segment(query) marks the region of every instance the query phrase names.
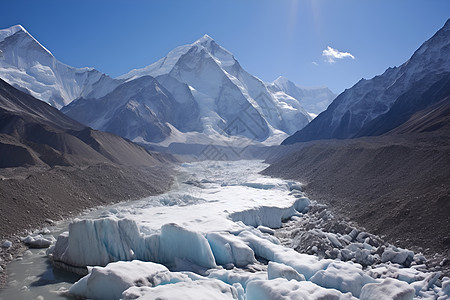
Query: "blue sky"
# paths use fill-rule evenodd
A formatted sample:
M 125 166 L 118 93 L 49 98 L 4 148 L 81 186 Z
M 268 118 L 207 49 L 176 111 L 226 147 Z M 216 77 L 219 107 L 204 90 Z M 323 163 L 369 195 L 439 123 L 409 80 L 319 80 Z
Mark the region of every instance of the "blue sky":
M 1 2 L 0 19 L 0 28 L 6 28 L 16 24 L 21 24 L 62 62 L 75 67 L 91 66 L 116 78 L 134 68 L 144 67 L 163 57 L 176 46 L 192 43 L 206 33 L 231 52 L 248 72 L 266 81 L 272 81 L 282 75 L 302 86 L 327 86 L 337 93 L 349 88 L 361 78 L 370 78 L 381 73 L 390 66 L 397 66 L 406 61 L 421 44 L 443 26 L 450 14 L 450 0 L 341 0 L 192 0 L 121 0 L 33 1 L 15 0 Z

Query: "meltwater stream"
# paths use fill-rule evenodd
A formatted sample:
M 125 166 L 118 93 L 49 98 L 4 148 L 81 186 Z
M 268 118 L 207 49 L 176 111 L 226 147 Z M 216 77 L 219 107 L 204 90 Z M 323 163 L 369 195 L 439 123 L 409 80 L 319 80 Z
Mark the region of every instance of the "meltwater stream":
M 337 219 L 325 206 L 309 200 L 301 191 L 301 186 L 295 182 L 258 175 L 267 165 L 259 161 L 244 161 L 226 162 L 207 161 L 183 164 L 171 190 L 164 194 L 90 210 L 73 220 L 65 220 L 45 231 L 58 240 L 52 253 L 53 259 L 64 265 L 77 266 L 107 266 L 94 268 L 84 277 L 54 268 L 47 257 L 45 250 L 28 250 L 22 258 L 8 265 L 9 287 L 0 292 L 0 299 L 61 299 L 75 297 L 94 299 L 156 299 L 239 299 L 243 300 L 280 299 L 450 299 L 450 279 L 428 270 L 424 256 L 385 243 L 380 238 Z M 70 235 L 64 234 L 70 228 Z
M 180 172 L 171 191 L 161 195 L 148 197 L 140 200 L 116 204 L 91 210 L 80 215 L 78 219 L 94 219 L 107 217 L 124 218 L 135 220 L 143 234 L 159 233 L 162 225 L 169 223 L 175 223 L 190 230 L 205 233 L 213 231 L 240 231 L 244 225 L 241 221 L 257 226 L 263 223 L 268 226 L 281 225 L 280 214 L 291 215 L 296 213 L 291 207 L 295 201 L 295 197 L 289 194 L 288 182 L 280 179 L 273 179 L 257 174 L 268 165 L 258 161 L 217 162 L 210 161 L 183 164 L 180 168 Z M 81 277 L 52 267 L 43 250 L 32 249 L 25 253 L 21 259 L 10 264 L 8 268 L 8 275 L 9 287 L 0 293 L 0 299 L 61 299 L 59 291 L 67 289 Z M 280 210 L 272 216 L 270 210 L 261 216 L 250 215 L 246 221 L 244 215 L 238 215 L 243 211 L 249 211 L 262 206 L 272 207 Z M 68 226 L 72 219 L 59 222 L 56 226 L 48 228 L 56 239 L 60 233 L 68 230 Z

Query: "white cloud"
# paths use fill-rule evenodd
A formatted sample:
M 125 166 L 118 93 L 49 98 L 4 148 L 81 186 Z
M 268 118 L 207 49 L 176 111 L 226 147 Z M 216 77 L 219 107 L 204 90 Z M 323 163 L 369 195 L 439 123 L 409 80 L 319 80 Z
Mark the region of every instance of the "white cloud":
M 342 52 L 329 46 L 324 50 L 322 52 L 322 57 L 323 55 L 326 59 L 325 60 L 330 63 L 334 63 L 336 60 L 337 59 L 342 59 L 348 57 L 355 59 L 355 58 L 351 53 L 347 52 Z
M 313 61 L 312 64 L 316 66 L 318 66 L 318 63 L 315 61 Z

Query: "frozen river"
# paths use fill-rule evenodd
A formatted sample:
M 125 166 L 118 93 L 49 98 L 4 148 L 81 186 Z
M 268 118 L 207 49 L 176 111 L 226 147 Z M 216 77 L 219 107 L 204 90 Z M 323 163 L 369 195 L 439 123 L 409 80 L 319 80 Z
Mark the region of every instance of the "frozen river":
M 28 250 L 22 258 L 9 266 L 9 288 L 0 293 L 0 299 L 61 299 L 74 296 L 98 299 L 153 299 L 161 296 L 170 299 L 367 299 L 373 296 L 384 300 L 399 294 L 404 299 L 431 297 L 446 297 L 444 293 L 450 293 L 450 281 L 438 279 L 440 274 L 425 272 L 422 257 L 406 250 L 378 244 L 375 237 L 355 229 L 348 232 L 327 232 L 324 225 L 331 216 L 326 210 L 317 210 L 317 205 L 304 196 L 298 183 L 258 175 L 267 165 L 258 161 L 214 162 L 183 163 L 172 190 L 164 194 L 91 210 L 74 219 L 61 222 L 44 233 L 47 237 L 52 236 L 59 239 L 52 251 L 52 258 L 60 264 L 82 271 L 88 266 L 108 266 L 91 268 L 89 274 L 84 277 L 53 268 L 44 250 Z M 306 224 L 316 224 L 301 232 L 319 242 L 318 247 L 303 247 L 313 255 L 297 253 L 293 248 L 312 239 L 294 239 L 291 233 Z

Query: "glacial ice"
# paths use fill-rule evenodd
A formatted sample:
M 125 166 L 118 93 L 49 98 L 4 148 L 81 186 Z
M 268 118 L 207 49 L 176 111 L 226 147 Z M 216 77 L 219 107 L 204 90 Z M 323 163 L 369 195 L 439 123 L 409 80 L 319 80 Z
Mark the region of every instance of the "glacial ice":
M 284 299 L 293 299 L 310 300 L 331 299 L 342 300 L 347 299 L 357 299 L 352 297 L 350 293 L 344 294 L 337 290 L 324 288 L 308 281 L 303 281 L 287 280 L 282 278 L 278 278 L 273 280 L 256 280 L 249 283 L 246 292 L 247 300 L 261 300 Z
M 315 256 L 299 253 L 290 248 L 287 248 L 281 245 L 274 244 L 268 240 L 257 236 L 247 230 L 238 235 L 252 248 L 256 255 L 270 261 L 281 263 L 291 267 L 308 280 L 317 272 L 320 270 L 324 270 L 333 260 L 324 259 L 320 260 Z
M 351 299 L 373 297 L 380 299 L 409 299 L 412 290 L 415 298 L 446 297 L 450 290 L 450 278 L 439 279 L 439 273 L 422 272 L 419 264 L 424 260 L 407 250 L 381 244 L 374 236 L 351 227 L 342 232 L 331 232 L 326 230 L 327 222 L 332 216 L 327 210 L 312 202 L 290 183 L 272 182 L 273 189 L 254 188 L 269 186 L 271 179 L 244 178 L 240 171 L 255 168 L 252 164 L 240 166 L 236 163 L 215 162 L 200 172 L 196 163 L 186 164 L 182 167 L 194 171 L 197 177 L 194 181 L 202 184 L 181 184 L 180 189 L 188 188 L 195 195 L 188 204 L 177 201 L 177 195 L 182 195 L 182 191 L 178 190 L 166 195 L 106 208 L 93 219 L 75 220 L 69 227 L 69 232 L 60 236 L 53 251 L 53 259 L 75 266 L 88 266 L 89 273 L 70 288 L 69 294 L 83 297 L 103 299 L 152 299 L 156 297 L 167 297 L 175 299 L 223 298 L 232 299 Z M 292 247 L 297 248 L 307 241 L 292 239 L 292 233 L 299 228 L 296 222 L 305 222 L 316 239 L 330 246 L 337 259 L 325 258 L 298 252 L 289 247 L 288 241 L 291 236 Z M 265 225 L 250 225 L 243 221 L 256 217 L 261 211 Z M 268 227 L 266 221 L 271 218 L 283 225 L 283 229 L 275 230 Z M 242 220 L 233 221 L 232 215 L 241 211 Z M 265 217 L 263 212 L 268 207 L 273 215 Z M 292 217 L 286 216 L 286 211 L 292 212 Z
M 148 236 L 142 235 L 139 231 L 136 222 L 128 219 L 117 219 L 110 217 L 96 220 L 79 220 L 69 224 L 69 234 L 60 235 L 53 251 L 53 260 L 77 267 L 96 266 L 106 266 L 109 262 L 122 261 L 128 261 L 133 259 L 150 260 L 172 266 L 176 265 L 177 259 L 186 260 L 203 268 L 212 268 L 216 266 L 213 254 L 206 238 L 199 233 L 187 230 L 175 224 L 165 224 L 161 229 L 161 233 Z
M 144 262 L 135 260 L 127 262 L 120 261 L 108 264 L 106 267 L 95 267 L 90 270 L 90 273 L 72 285 L 68 292 L 72 295 L 88 298 L 97 299 L 117 299 L 121 298 L 124 291 L 133 286 L 154 286 L 162 284 L 166 284 L 180 282 L 190 280 L 188 276 L 180 273 L 171 272 L 163 265 L 150 262 Z
M 151 287 L 141 287 L 133 286 L 123 292 L 123 299 L 138 299 L 145 300 L 162 299 L 185 300 L 206 300 L 215 299 L 219 300 L 240 299 L 244 300 L 244 298 L 239 296 L 239 292 L 235 287 L 227 285 L 220 281 L 216 280 L 200 280 L 196 281 L 192 281 L 163 285 L 159 285 L 153 288 Z
M 361 291 L 360 300 L 377 300 L 381 299 L 404 300 L 412 300 L 415 295 L 415 290 L 410 286 L 407 283 L 390 278 L 388 278 L 378 283 L 370 283 L 363 286 Z
M 185 259 L 201 267 L 210 268 L 216 267 L 214 256 L 207 239 L 202 234 L 185 229 L 175 224 L 166 224 L 162 226 L 159 245 L 160 260 L 162 263 L 171 265 L 175 263 L 175 258 Z
M 211 232 L 206 235 L 206 239 L 207 239 L 211 247 L 215 259 L 218 264 L 223 265 L 232 264 L 237 267 L 244 267 L 248 265 L 256 262 L 253 250 L 248 246 L 241 240 L 235 236 L 228 233 Z
M 139 247 L 143 239 L 140 234 L 136 222 L 126 219 L 118 220 L 114 218 L 105 218 L 93 220 L 76 220 L 69 225 L 69 234 L 58 237 L 53 254 L 53 259 L 74 266 L 82 267 L 85 266 L 105 266 L 110 262 L 122 260 L 132 260 L 135 256 L 135 251 L 140 250 Z
M 47 238 L 43 236 L 40 234 L 36 235 L 29 235 L 26 237 L 22 239 L 22 241 L 23 243 L 31 248 L 48 248 L 53 242 L 54 238 Z
M 246 272 L 242 270 L 236 269 L 229 270 L 221 269 L 214 269 L 209 272 L 208 278 L 212 278 L 220 280 L 230 285 L 234 285 L 238 284 L 245 289 L 248 283 L 255 280 L 267 280 L 268 276 L 267 277 L 267 272 L 263 271 L 251 272 Z
M 386 249 L 383 253 L 381 258 L 383 263 L 384 262 L 391 261 L 391 262 L 401 264 L 405 264 L 403 265 L 409 266 L 413 260 L 414 254 L 413 252 L 408 250 L 393 247 L 389 249 Z
M 274 262 L 269 260 L 267 270 L 268 280 L 279 278 L 283 278 L 289 280 L 303 281 L 306 280 L 304 276 L 305 275 L 300 274 L 294 269 L 291 267 L 284 264 Z
M 361 292 L 362 287 L 369 283 L 374 283 L 377 281 L 371 277 L 363 272 L 361 266 L 357 264 L 346 263 L 342 262 L 332 262 L 325 270 L 321 270 L 314 274 L 310 279 L 312 282 L 324 287 L 337 289 L 343 292 L 351 292 L 354 297 L 359 297 Z

